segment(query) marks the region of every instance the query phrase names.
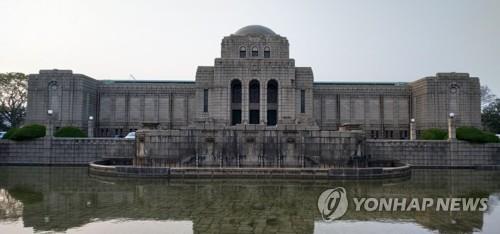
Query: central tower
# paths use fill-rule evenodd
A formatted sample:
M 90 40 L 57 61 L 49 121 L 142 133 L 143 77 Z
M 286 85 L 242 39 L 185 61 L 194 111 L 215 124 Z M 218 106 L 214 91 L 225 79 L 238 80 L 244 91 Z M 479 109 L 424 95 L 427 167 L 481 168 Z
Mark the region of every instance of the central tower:
M 266 27 L 257 25 L 251 25 L 242 28 L 230 35 L 223 38 L 221 45 L 221 57 L 215 59 L 214 67 L 198 67 L 196 76 L 197 92 L 197 99 L 199 100 L 200 122 L 212 122 L 218 125 L 229 126 L 236 126 L 240 124 L 271 126 L 283 124 L 312 124 L 312 90 L 313 76 L 311 68 L 297 68 L 293 59 L 289 59 L 289 44 L 287 39 L 277 34 L 272 30 Z

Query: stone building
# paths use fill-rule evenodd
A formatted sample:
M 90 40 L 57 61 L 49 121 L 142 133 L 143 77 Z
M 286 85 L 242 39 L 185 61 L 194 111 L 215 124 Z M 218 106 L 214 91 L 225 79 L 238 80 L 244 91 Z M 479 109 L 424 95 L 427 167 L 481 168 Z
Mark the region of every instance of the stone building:
M 57 127 L 72 125 L 87 130 L 89 116 L 93 116 L 97 136 L 107 136 L 122 135 L 140 128 L 146 123 L 161 129 L 183 129 L 191 126 L 227 129 L 251 126 L 261 129 L 273 129 L 282 126 L 292 126 L 315 130 L 337 130 L 343 123 L 359 124 L 369 138 L 408 139 L 410 119 L 415 118 L 417 130 L 435 127 L 446 129 L 448 113 L 455 113 L 457 125 L 480 126 L 480 88 L 479 79 L 466 73 L 438 73 L 434 76 L 425 77 L 409 83 L 363 82 L 314 82 L 312 67 L 295 67 L 295 60 L 289 57 L 289 42 L 286 38 L 263 26 L 252 25 L 245 27 L 222 39 L 220 58 L 216 58 L 213 66 L 201 66 L 197 68 L 195 81 L 111 80 L 98 80 L 67 70 L 44 70 L 29 76 L 27 122 L 45 123 L 50 120 L 46 110 L 53 110 L 51 121 Z

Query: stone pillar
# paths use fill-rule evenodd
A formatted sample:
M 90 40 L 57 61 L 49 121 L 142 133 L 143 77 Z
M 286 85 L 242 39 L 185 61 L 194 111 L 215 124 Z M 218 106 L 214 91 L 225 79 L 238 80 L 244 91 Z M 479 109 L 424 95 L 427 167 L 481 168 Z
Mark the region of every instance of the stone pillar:
M 48 116 L 47 131 L 46 137 L 52 138 L 54 133 L 53 128 L 53 110 L 48 110 L 47 112 Z
M 93 116 L 89 116 L 88 123 L 88 131 L 87 129 L 88 137 L 90 138 L 94 137 L 94 123 Z
M 410 126 L 410 140 L 416 140 L 417 136 L 416 131 L 416 126 L 415 119 L 411 119 Z
M 452 141 L 455 140 L 456 140 L 456 130 L 455 121 L 455 117 L 454 113 L 450 113 L 449 115 L 448 122 L 448 140 Z
M 242 124 L 248 124 L 249 122 L 249 96 L 249 87 L 248 82 L 245 81 L 247 80 L 242 80 L 242 95 L 241 112 Z
M 261 83 L 260 84 L 260 124 L 266 125 L 267 121 L 267 83 L 265 82 L 263 82 Z

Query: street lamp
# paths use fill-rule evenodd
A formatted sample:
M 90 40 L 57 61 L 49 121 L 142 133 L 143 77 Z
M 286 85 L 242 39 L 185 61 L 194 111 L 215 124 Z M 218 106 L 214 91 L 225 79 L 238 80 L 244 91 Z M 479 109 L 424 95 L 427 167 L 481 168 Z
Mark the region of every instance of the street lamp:
M 411 118 L 410 121 L 410 140 L 415 140 L 417 139 L 416 132 L 416 127 L 415 118 Z
M 455 119 L 455 115 L 452 111 L 450 114 L 449 112 L 448 127 L 448 136 L 449 140 L 455 140 L 456 138 L 456 132 Z
M 48 137 L 52 137 L 53 135 L 53 130 L 52 121 L 53 111 L 54 110 L 51 109 L 47 110 L 48 118 Z
M 94 120 L 93 122 L 94 117 L 93 116 L 89 116 L 88 118 L 87 133 L 88 137 L 94 137 Z

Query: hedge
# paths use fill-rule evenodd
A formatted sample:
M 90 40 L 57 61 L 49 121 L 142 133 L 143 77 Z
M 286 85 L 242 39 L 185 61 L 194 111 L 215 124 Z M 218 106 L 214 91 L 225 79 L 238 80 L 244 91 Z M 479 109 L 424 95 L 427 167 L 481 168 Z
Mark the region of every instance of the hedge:
M 82 137 L 87 137 L 87 136 L 83 131 L 78 128 L 70 126 L 66 126 L 68 127 L 63 127 L 56 131 L 54 135 L 56 137 L 71 137 L 75 138 Z
M 36 124 L 30 124 L 32 125 L 27 125 L 14 131 L 13 134 L 8 138 L 17 141 L 28 140 L 43 137 L 46 135 L 46 127 L 42 125 Z
M 17 128 L 12 128 L 8 130 L 3 137 L 3 139 L 11 139 L 12 135 L 19 129 Z
M 496 143 L 500 142 L 500 140 L 495 134 L 488 132 L 472 127 L 460 127 L 456 129 L 457 139 L 467 141 L 474 143 Z
M 422 132 L 422 139 L 427 140 L 445 140 L 448 138 L 448 134 L 446 130 L 434 128 L 429 128 L 431 129 L 427 129 Z

